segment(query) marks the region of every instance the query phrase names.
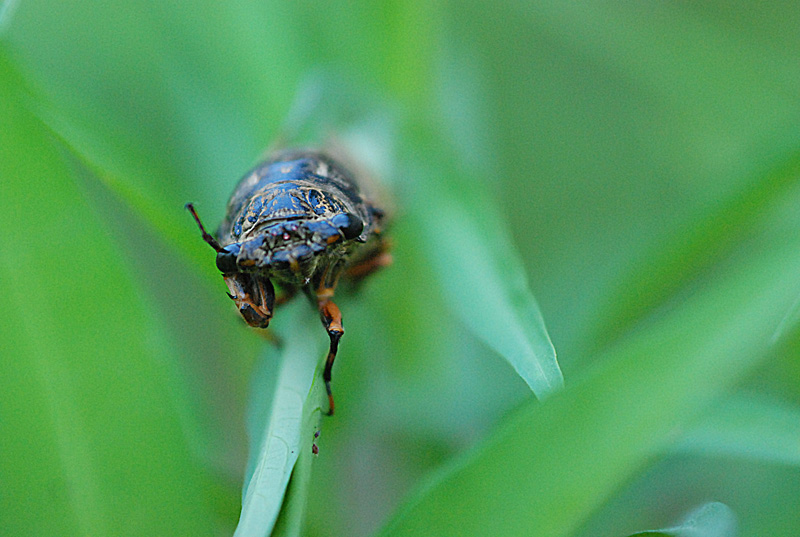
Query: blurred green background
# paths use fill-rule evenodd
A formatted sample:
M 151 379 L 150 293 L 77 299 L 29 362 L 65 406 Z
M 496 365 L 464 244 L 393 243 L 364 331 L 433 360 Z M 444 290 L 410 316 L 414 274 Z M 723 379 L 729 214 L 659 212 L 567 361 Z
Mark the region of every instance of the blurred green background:
M 389 140 L 396 155 L 384 176 L 395 193 L 394 266 L 371 279 L 358 295 L 341 299 L 347 331 L 334 372 L 338 415 L 324 421 L 308 493 L 303 535 L 538 535 L 615 536 L 676 525 L 688 511 L 715 500 L 732 508 L 742 536 L 800 535 L 800 334 L 795 328 L 800 282 L 800 17 L 795 2 L 656 2 L 612 3 L 280 1 L 161 3 L 150 2 L 5 0 L 0 6 L 0 390 L 0 535 L 229 535 L 237 525 L 247 454 L 245 414 L 254 364 L 270 347 L 231 312 L 211 256 L 182 204 L 193 200 L 210 228 L 220 220 L 233 185 L 283 129 L 298 95 L 319 73 L 362 94 L 397 120 Z M 491 232 L 474 240 L 498 267 L 521 260 L 559 356 L 567 388 L 540 403 L 492 345 L 505 334 L 482 335 L 453 304 L 455 295 L 473 296 L 470 273 L 451 270 L 439 246 L 456 240 L 444 210 L 467 215 Z M 499 311 L 476 303 L 468 317 L 492 319 Z

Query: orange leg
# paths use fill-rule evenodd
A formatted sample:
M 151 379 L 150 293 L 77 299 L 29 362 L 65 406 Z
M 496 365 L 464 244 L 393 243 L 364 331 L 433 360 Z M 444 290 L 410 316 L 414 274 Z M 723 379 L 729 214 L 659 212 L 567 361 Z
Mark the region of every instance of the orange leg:
M 323 378 L 329 400 L 329 410 L 327 415 L 333 415 L 335 407 L 331 387 L 331 381 L 332 369 L 337 352 L 339 341 L 344 332 L 342 324 L 342 316 L 338 307 L 330 298 L 333 290 L 329 290 L 329 296 L 325 296 L 327 293 L 322 294 L 318 300 L 318 306 L 322 322 L 328 333 L 330 340 L 330 345 L 323 374 Z

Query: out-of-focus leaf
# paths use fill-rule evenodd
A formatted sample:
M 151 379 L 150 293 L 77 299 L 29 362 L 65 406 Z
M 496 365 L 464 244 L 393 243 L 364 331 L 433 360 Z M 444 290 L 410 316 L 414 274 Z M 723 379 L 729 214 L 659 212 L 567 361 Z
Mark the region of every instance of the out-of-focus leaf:
M 603 325 L 608 333 L 600 334 L 596 340 L 601 341 L 612 332 L 622 333 L 625 327 L 639 318 L 648 310 L 677 290 L 682 280 L 701 271 L 726 254 L 741 237 L 741 232 L 762 216 L 763 207 L 779 200 L 795 186 L 800 175 L 800 153 L 794 149 L 779 164 L 753 182 L 742 192 L 730 199 L 716 210 L 707 212 L 697 221 L 687 223 L 685 231 L 676 234 L 668 244 L 661 244 L 646 261 L 636 265 L 635 273 L 626 278 L 620 291 L 609 306 L 607 322 Z M 782 329 L 782 322 L 776 325 L 775 333 Z M 787 306 L 789 316 L 795 306 Z
M 285 54 L 262 54 L 259 47 L 274 39 L 286 44 L 292 40 L 292 25 L 280 25 L 278 12 L 271 11 L 272 32 L 253 22 L 264 16 L 264 5 L 253 2 L 223 7 L 209 4 L 152 6 L 87 1 L 59 7 L 34 0 L 22 2 L 14 9 L 3 36 L 8 49 L 37 93 L 36 112 L 94 174 L 174 248 L 200 267 L 202 243 L 185 240 L 194 225 L 178 208 L 188 201 L 198 202 L 198 211 L 210 224 L 219 220 L 231 189 L 277 128 L 293 77 L 287 75 L 303 63 L 292 60 L 294 48 L 288 46 Z M 279 80 L 268 75 L 276 71 L 288 74 Z
M 454 311 L 477 336 L 506 359 L 540 399 L 563 387 L 563 377 L 542 314 L 528 284 L 526 271 L 506 225 L 497 208 L 497 201 L 489 186 L 496 183 L 497 166 L 486 136 L 485 110 L 478 105 L 484 86 L 475 60 L 452 48 L 446 48 L 439 83 L 438 102 L 442 119 L 438 138 L 448 143 L 427 143 L 428 147 L 449 146 L 450 150 L 439 151 L 438 156 L 454 155 L 434 160 L 436 168 L 421 169 L 410 175 L 416 186 L 414 190 L 414 215 L 420 219 L 425 234 L 429 258 L 437 270 L 442 287 Z
M 673 434 L 770 354 L 770 338 L 792 299 L 800 266 L 800 250 L 795 242 L 772 244 L 755 253 L 752 248 L 716 272 L 712 281 L 611 350 L 593 371 L 541 405 L 528 404 L 485 442 L 450 465 L 416 494 L 381 535 L 385 536 L 489 534 L 499 536 L 524 534 L 566 536 L 575 530 L 618 489 L 651 460 L 654 451 L 668 445 Z
M 680 453 L 743 458 L 758 461 L 800 466 L 800 410 L 795 406 L 761 396 L 738 396 L 724 400 L 685 432 L 680 439 L 671 449 Z
M 319 390 L 312 390 L 322 354 L 320 342 L 308 334 L 324 333 L 311 323 L 317 317 L 309 312 L 306 302 L 295 302 L 274 321 L 272 327 L 277 330 L 283 343 L 278 353 L 271 352 L 263 357 L 254 376 L 248 423 L 251 446 L 248 468 L 243 488 L 243 502 L 241 515 L 235 535 L 239 537 L 270 536 L 279 515 L 295 464 L 302 451 L 310 451 L 321 412 Z M 305 504 L 294 500 L 289 528 L 296 528 Z M 304 485 L 298 484 L 290 489 L 305 499 Z M 303 480 L 307 481 L 306 470 L 310 461 L 304 461 L 305 467 Z
M 187 415 L 184 379 L 176 373 L 179 352 L 159 324 L 159 314 L 138 287 L 109 227 L 85 187 L 88 174 L 28 108 L 30 94 L 0 45 L 0 223 L 4 240 L 0 242 L 0 272 L 5 290 L 0 296 L 3 358 L 0 362 L 2 389 L 0 400 L 0 483 L 0 533 L 10 535 L 136 535 L 164 533 L 191 535 L 205 533 L 220 522 L 210 502 L 209 476 L 194 456 L 195 435 L 180 418 Z
M 666 529 L 642 531 L 629 536 L 632 537 L 642 537 L 646 536 L 663 537 L 735 537 L 737 530 L 736 518 L 732 510 L 724 504 L 717 502 L 710 502 L 699 507 L 690 513 L 680 525 Z
M 58 6 L 37 0 L 20 1 L 4 36 L 17 60 L 43 97 L 42 104 L 71 123 L 86 144 L 81 150 L 100 166 L 114 175 L 130 176 L 134 183 L 154 181 L 167 199 L 177 198 L 182 186 L 200 181 L 209 187 L 201 201 L 214 200 L 213 195 L 224 196 L 230 188 L 225 181 L 233 164 L 245 167 L 266 142 L 291 98 L 295 78 L 306 64 L 299 55 L 297 26 L 284 21 L 291 13 L 276 2 L 247 1 L 224 6 L 203 0 L 190 5 L 84 1 Z M 225 200 L 219 200 L 216 209 L 222 210 Z
M 208 264 L 208 248 L 202 241 L 186 239 L 190 234 L 199 235 L 196 225 L 186 211 L 180 210 L 181 204 L 170 205 L 155 185 L 145 180 L 132 182 L 130 174 L 122 177 L 101 168 L 89 160 L 85 152 L 92 144 L 83 140 L 80 133 L 74 131 L 72 127 L 59 118 L 50 116 L 41 118 L 51 130 L 52 135 L 58 138 L 82 164 L 92 172 L 92 177 L 112 192 L 175 251 L 180 253 L 192 266 L 199 267 Z M 204 271 L 208 276 L 212 275 L 212 271 Z M 217 280 L 217 273 L 212 276 Z
M 773 335 L 773 342 L 775 342 L 782 338 L 785 334 L 786 327 L 796 324 L 797 320 L 800 315 L 800 296 L 799 294 L 785 314 L 775 331 Z
M 521 261 L 491 203 L 480 191 L 477 182 L 462 177 L 462 184 L 457 186 L 453 177 L 458 176 L 458 171 L 441 162 L 439 174 L 423 167 L 412 167 L 408 172 L 415 184 L 409 216 L 416 218 L 429 261 L 434 267 L 442 289 L 454 313 L 482 340 L 507 360 L 540 399 L 563 387 L 563 378 L 539 308 L 529 288 Z

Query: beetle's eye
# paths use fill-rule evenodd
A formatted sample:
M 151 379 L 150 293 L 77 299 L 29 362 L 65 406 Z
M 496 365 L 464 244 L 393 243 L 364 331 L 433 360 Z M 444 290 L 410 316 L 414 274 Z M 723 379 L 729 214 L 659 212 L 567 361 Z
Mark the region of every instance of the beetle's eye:
M 334 226 L 338 228 L 346 240 L 351 240 L 360 236 L 363 230 L 363 223 L 361 219 L 352 213 L 345 213 L 341 214 L 337 214 L 331 221 Z
M 225 247 L 217 253 L 216 262 L 217 267 L 222 273 L 227 274 L 238 272 L 239 270 L 237 263 L 237 256 L 240 250 L 240 244 L 235 243 Z

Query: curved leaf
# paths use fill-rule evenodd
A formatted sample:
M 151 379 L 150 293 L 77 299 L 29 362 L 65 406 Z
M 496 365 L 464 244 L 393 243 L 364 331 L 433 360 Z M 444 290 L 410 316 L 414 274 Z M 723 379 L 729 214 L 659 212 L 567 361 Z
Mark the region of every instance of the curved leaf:
M 507 360 L 540 399 L 563 387 L 563 379 L 556 357 L 556 353 L 548 334 L 539 308 L 527 284 L 525 273 L 517 253 L 503 232 L 501 221 L 492 214 L 492 209 L 475 201 L 480 196 L 471 195 L 469 185 L 458 188 L 445 188 L 429 173 L 418 169 L 413 172 L 416 194 L 410 216 L 418 219 L 429 261 L 433 264 L 442 289 L 454 313 L 482 340 Z

